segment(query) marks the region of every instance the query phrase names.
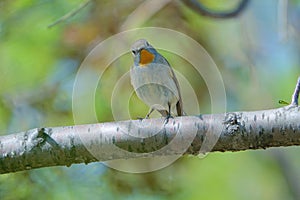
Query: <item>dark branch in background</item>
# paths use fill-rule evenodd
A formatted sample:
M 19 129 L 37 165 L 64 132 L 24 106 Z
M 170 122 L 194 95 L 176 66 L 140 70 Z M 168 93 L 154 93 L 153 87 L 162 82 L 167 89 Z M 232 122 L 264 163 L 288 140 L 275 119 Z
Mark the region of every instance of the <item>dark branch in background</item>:
M 204 6 L 197 0 L 183 0 L 181 1 L 191 9 L 204 16 L 206 16 L 214 18 L 232 18 L 238 16 L 246 7 L 250 0 L 242 0 L 236 8 L 230 11 L 226 11 L 224 12 L 211 10 Z
M 230 11 L 225 12 L 219 11 L 215 11 L 211 10 L 204 6 L 196 0 L 183 0 L 181 1 L 191 9 L 201 14 L 202 15 L 214 18 L 230 18 L 235 17 L 241 13 L 246 7 L 249 1 L 250 0 L 241 0 L 241 1 L 236 8 Z M 93 0 L 86 0 L 86 1 L 82 3 L 76 8 L 66 14 L 54 22 L 49 25 L 48 24 L 48 28 L 51 28 L 56 25 L 72 17 L 77 14 L 91 2 Z

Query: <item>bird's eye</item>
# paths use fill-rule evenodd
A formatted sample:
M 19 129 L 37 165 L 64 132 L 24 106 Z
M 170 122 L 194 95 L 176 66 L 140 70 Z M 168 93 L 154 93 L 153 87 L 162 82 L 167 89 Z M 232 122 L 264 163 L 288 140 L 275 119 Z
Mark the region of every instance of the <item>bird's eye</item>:
M 137 51 L 136 50 L 132 50 L 132 54 L 135 55 L 137 54 Z

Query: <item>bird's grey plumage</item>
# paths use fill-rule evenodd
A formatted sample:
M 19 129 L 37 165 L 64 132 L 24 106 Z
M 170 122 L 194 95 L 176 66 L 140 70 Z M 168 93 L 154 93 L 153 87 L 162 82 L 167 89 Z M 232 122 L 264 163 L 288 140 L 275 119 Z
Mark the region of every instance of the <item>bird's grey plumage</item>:
M 134 64 L 131 69 L 130 74 L 131 78 L 131 82 L 139 98 L 143 100 L 151 108 L 147 116 L 149 116 L 154 109 L 157 110 L 164 116 L 171 115 L 168 111 L 170 107 L 176 105 L 177 113 L 178 117 L 183 115 L 182 102 L 179 85 L 173 70 L 166 59 L 160 54 L 144 39 L 140 39 L 133 44 L 131 48 L 134 58 Z M 139 66 L 140 58 L 140 54 L 142 49 L 145 49 L 155 55 L 154 60 L 150 63 L 145 66 Z

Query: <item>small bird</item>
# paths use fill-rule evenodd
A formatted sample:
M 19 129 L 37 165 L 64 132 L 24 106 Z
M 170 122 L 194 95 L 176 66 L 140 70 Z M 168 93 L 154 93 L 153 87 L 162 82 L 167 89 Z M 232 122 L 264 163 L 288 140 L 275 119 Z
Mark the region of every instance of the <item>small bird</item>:
M 149 118 L 151 113 L 156 109 L 168 121 L 169 118 L 172 118 L 171 110 L 176 104 L 177 116 L 183 116 L 182 100 L 179 87 L 178 81 L 173 70 L 168 62 L 161 54 L 157 52 L 155 48 L 151 45 L 144 39 L 139 39 L 132 45 L 131 49 L 134 59 L 134 63 L 130 71 L 131 83 L 138 97 L 147 104 L 151 108 L 145 118 Z

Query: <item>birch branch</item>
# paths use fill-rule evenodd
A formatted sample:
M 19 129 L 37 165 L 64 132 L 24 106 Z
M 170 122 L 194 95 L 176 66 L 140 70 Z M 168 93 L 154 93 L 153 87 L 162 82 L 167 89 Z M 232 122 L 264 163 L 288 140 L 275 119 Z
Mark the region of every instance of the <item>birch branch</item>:
M 188 154 L 195 155 L 212 151 L 239 151 L 251 149 L 263 149 L 272 147 L 300 145 L 300 107 L 298 107 L 298 97 L 300 85 L 300 79 L 299 77 L 292 99 L 292 103 L 288 106 L 276 109 L 250 112 L 235 112 L 222 114 L 176 117 L 165 124 L 163 119 L 132 120 L 128 121 L 110 122 L 96 124 L 59 127 L 38 128 L 19 133 L 2 136 L 0 138 L 0 174 L 52 166 L 69 166 L 75 163 L 85 163 L 123 159 L 170 156 Z

